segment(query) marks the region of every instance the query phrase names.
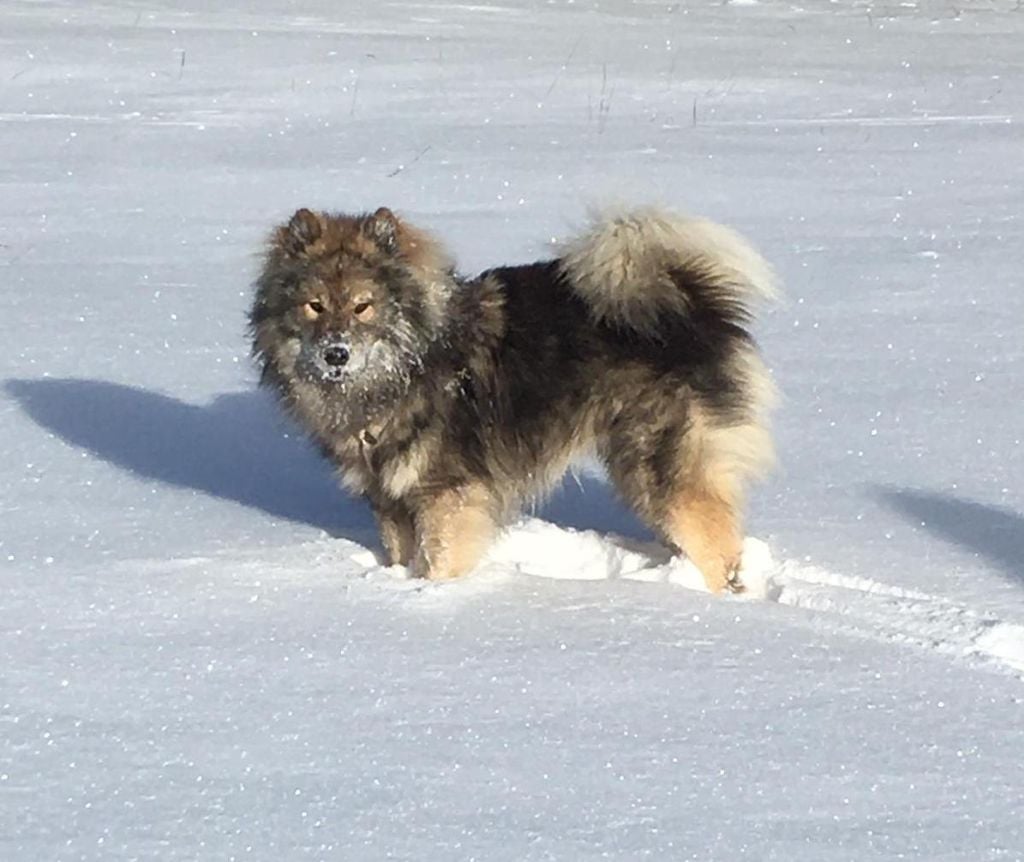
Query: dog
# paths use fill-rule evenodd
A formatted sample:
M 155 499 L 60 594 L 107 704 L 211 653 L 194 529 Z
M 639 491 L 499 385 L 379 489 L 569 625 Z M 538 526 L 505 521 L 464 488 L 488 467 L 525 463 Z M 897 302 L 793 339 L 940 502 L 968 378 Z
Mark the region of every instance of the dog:
M 370 501 L 389 563 L 410 566 L 414 575 L 431 579 L 458 578 L 474 570 L 501 526 L 526 502 L 550 490 L 578 458 L 597 456 L 622 498 L 661 539 L 693 560 L 711 592 L 739 591 L 744 489 L 773 462 L 768 420 L 775 389 L 748 329 L 754 303 L 774 293 L 772 269 L 746 241 L 725 226 L 654 209 L 629 211 L 596 219 L 548 261 L 491 269 L 471 279 L 457 274 L 448 252 L 430 235 L 383 207 L 372 213 L 345 215 L 301 209 L 270 235 L 249 318 L 251 339 L 262 379 L 336 467 L 345 486 Z

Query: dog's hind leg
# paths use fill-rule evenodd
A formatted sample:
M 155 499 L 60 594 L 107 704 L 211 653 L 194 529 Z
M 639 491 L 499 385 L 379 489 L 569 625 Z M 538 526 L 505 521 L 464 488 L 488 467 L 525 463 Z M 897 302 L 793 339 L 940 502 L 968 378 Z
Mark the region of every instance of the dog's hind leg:
M 454 579 L 468 574 L 481 560 L 497 531 L 492 498 L 482 485 L 467 485 L 457 488 L 444 490 L 421 502 L 416 517 L 417 552 L 412 565 L 415 576 L 436 580 Z
M 636 476 L 628 483 L 616 481 L 619 490 L 641 518 L 663 539 L 683 552 L 699 569 L 710 592 L 743 592 L 743 587 L 737 575 L 742 551 L 742 533 L 739 514 L 739 502 L 724 489 L 706 485 L 702 482 L 692 485 L 684 480 L 677 479 L 670 491 L 664 492 L 652 488 L 649 493 L 638 493 Z M 617 471 L 610 469 L 613 480 Z
M 725 496 L 713 489 L 703 488 L 682 488 L 667 507 L 661 529 L 671 542 L 680 548 L 702 573 L 708 590 L 714 593 L 725 591 L 742 592 L 744 588 L 737 575 L 742 551 L 742 535 L 736 505 Z
M 634 408 L 627 417 L 622 410 L 615 417 L 601 451 L 611 478 L 623 497 L 660 537 L 686 554 L 700 570 L 711 593 L 743 590 L 737 575 L 742 551 L 742 531 L 740 520 L 745 463 L 734 454 L 736 437 L 746 433 L 743 428 L 716 428 L 710 425 L 699 405 L 691 404 L 685 408 L 640 411 Z

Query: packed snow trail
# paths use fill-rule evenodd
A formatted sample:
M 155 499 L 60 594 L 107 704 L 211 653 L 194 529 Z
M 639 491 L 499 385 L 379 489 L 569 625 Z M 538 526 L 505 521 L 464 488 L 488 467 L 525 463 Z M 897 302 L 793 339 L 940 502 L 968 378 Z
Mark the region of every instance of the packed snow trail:
M 718 597 L 724 601 L 769 601 L 811 612 L 806 621 L 820 628 L 889 643 L 928 649 L 952 657 L 975 660 L 1014 671 L 1024 671 L 1024 625 L 984 614 L 935 594 L 893 586 L 867 578 L 834 573 L 790 560 L 776 562 L 765 542 L 749 537 L 745 543 L 741 576 L 747 592 L 737 597 Z M 666 583 L 705 592 L 702 575 L 690 562 L 653 543 L 562 527 L 531 517 L 504 532 L 478 577 L 491 584 L 512 573 L 542 578 L 591 581 L 614 580 Z M 372 552 L 354 554 L 353 561 L 366 567 L 369 574 L 402 589 L 431 589 L 440 600 L 445 586 L 409 579 L 404 567 L 380 568 Z

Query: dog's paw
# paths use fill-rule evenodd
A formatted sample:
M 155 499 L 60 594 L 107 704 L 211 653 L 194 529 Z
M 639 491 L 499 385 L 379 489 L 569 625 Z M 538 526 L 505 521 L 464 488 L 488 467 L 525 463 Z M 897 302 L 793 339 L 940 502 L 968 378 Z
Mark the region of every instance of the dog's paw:
M 735 569 L 727 575 L 725 585 L 725 591 L 732 594 L 741 594 L 746 593 L 747 588 L 741 578 L 738 570 Z

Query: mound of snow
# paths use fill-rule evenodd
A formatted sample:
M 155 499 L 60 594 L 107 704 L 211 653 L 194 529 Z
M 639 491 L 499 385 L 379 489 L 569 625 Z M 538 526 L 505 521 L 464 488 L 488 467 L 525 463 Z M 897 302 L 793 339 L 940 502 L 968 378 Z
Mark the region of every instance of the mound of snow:
M 527 518 L 506 531 L 489 554 L 487 565 L 491 569 L 504 567 L 520 573 L 539 577 L 574 580 L 626 580 L 671 583 L 690 589 L 706 591 L 703 576 L 693 563 L 657 543 L 638 541 L 614 535 L 604 535 L 594 531 L 563 528 L 536 518 Z M 749 537 L 745 542 L 741 576 L 750 598 L 765 598 L 769 593 L 771 582 L 770 575 L 774 562 L 766 543 Z

